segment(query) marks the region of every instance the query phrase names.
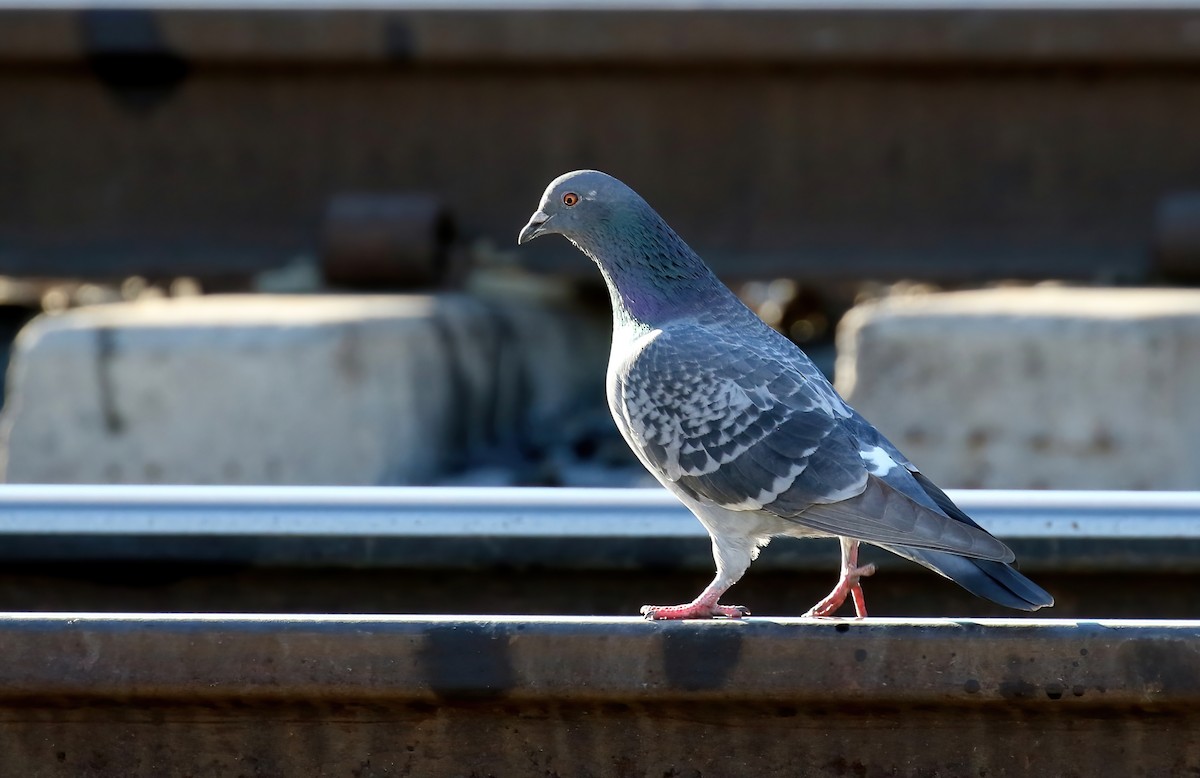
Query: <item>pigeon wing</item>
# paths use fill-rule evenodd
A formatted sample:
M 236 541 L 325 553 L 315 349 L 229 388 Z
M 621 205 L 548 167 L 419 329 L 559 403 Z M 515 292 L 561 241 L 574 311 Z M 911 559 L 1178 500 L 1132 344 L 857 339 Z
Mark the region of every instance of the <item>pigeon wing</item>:
M 1011 551 L 984 531 L 951 518 L 908 497 L 873 472 L 880 455 L 855 434 L 856 413 L 846 405 L 806 356 L 789 343 L 777 352 L 746 342 L 732 343 L 695 324 L 659 332 L 644 342 L 615 372 L 617 408 L 645 462 L 686 495 L 734 511 L 763 511 L 816 531 L 876 543 L 901 544 L 994 559 L 1011 559 Z M 906 460 L 895 469 L 910 478 Z

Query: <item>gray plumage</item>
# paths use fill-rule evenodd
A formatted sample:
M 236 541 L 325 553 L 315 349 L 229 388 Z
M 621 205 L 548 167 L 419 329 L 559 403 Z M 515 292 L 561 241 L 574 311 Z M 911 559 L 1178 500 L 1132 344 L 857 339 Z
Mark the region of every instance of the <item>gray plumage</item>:
M 871 574 L 870 568 L 857 568 L 857 540 L 876 544 L 952 578 L 974 593 L 1010 607 L 1031 610 L 1052 604 L 1052 597 L 1011 568 L 1012 552 L 963 513 L 839 395 L 806 355 L 747 308 L 638 194 L 615 179 L 597 171 L 575 171 L 553 180 L 519 239 L 521 243 L 547 233 L 560 233 L 596 262 L 608 284 L 615 321 L 607 385 L 609 405 L 620 432 L 648 470 L 694 512 L 712 536 L 718 576 L 697 600 L 685 606 L 647 606 L 651 617 L 677 618 L 719 614 L 736 616 L 745 610 L 715 604 L 774 535 L 837 536 L 843 540 L 843 580 L 831 595 L 838 606 L 852 588 L 862 613 L 858 576 Z

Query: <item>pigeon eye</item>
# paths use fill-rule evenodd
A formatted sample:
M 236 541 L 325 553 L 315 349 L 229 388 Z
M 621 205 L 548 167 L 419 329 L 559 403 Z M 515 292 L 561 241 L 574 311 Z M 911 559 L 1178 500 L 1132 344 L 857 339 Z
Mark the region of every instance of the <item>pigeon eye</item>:
M 562 195 L 562 203 L 568 207 L 573 207 L 579 200 L 579 196 L 575 193 L 569 192 Z

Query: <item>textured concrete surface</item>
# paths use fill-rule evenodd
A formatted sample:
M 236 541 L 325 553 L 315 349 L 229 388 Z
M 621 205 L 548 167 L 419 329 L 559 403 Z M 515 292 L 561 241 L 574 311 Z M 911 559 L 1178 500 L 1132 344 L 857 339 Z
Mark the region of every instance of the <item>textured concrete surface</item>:
M 945 487 L 1088 489 L 1194 489 L 1200 487 L 1200 458 L 1196 454 L 1200 420 L 1200 291 L 1183 290 L 1050 288 L 1004 289 L 888 298 L 850 310 L 839 330 L 838 386 L 848 400 L 886 433 L 919 467 Z
M 260 297 L 247 295 L 150 301 L 85 308 L 34 320 L 16 341 L 5 415 L 6 475 L 9 482 L 136 483 L 380 484 L 425 482 L 483 452 L 503 449 L 549 425 L 575 401 L 584 385 L 599 392 L 606 335 L 603 325 L 542 305 L 488 303 L 461 295 L 416 296 Z

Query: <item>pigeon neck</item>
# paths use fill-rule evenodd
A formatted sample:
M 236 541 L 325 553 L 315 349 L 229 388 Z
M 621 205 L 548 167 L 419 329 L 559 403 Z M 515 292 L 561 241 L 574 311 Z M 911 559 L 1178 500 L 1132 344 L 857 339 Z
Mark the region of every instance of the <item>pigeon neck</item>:
M 738 301 L 693 251 L 680 239 L 672 233 L 668 241 L 648 241 L 631 245 L 623 242 L 601 240 L 594 245 L 579 247 L 597 263 L 609 289 L 615 324 L 654 327 L 677 318 L 715 312 Z

